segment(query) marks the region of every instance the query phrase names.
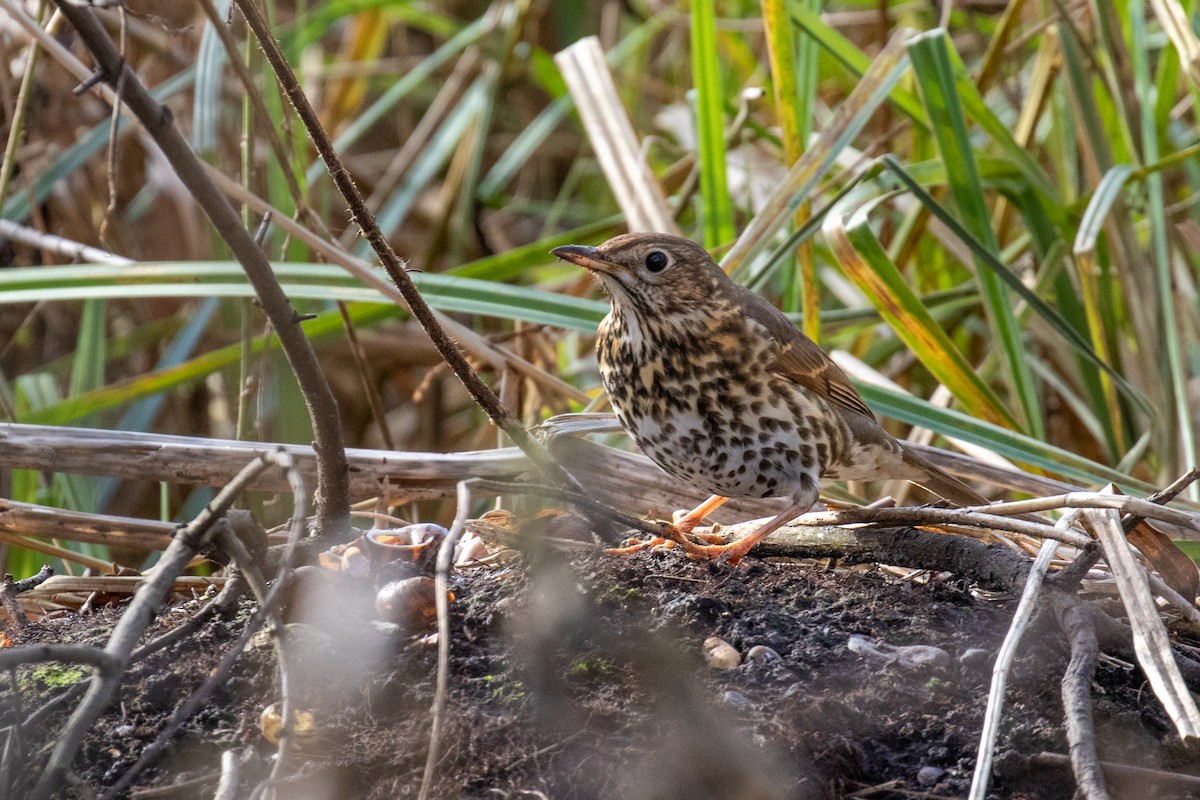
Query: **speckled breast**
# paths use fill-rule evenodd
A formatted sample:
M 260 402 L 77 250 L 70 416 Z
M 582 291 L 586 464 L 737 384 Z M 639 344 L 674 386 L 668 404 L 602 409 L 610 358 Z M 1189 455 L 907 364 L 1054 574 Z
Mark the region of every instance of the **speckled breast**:
M 687 484 L 713 494 L 748 497 L 786 496 L 793 493 L 803 476 L 819 481 L 842 434 L 828 423 L 832 416 L 822 399 L 813 397 L 803 388 L 774 374 L 770 367 L 775 357 L 773 340 L 760 334 L 751 336 L 744 317 L 732 315 L 700 332 L 682 323 L 648 329 L 648 323 L 612 315 L 602 324 L 597 349 L 603 382 L 621 423 L 645 453 L 663 469 Z

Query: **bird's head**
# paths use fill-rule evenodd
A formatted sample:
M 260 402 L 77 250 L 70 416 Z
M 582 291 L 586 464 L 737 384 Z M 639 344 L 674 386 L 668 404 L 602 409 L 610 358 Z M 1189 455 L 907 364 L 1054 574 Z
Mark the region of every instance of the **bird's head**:
M 552 249 L 551 254 L 588 270 L 599 279 L 611 296 L 614 307 L 645 316 L 688 310 L 698 304 L 710 301 L 729 283 L 729 279 L 704 248 L 689 240 L 670 235 L 653 233 L 635 233 L 616 236 L 597 247 L 570 245 Z

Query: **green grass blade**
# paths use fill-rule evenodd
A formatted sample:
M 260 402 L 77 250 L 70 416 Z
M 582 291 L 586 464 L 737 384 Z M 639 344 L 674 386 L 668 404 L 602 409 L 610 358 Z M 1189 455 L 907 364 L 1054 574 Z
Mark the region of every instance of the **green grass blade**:
M 199 344 L 201 336 L 219 307 L 219 298 L 209 297 L 203 301 L 198 309 L 188 316 L 184 324 L 175 337 L 168 342 L 154 368 L 160 370 L 178 365 L 190 357 Z M 117 425 L 117 429 L 127 431 L 149 431 L 167 398 L 160 393 L 135 402 L 125 411 Z M 120 484 L 120 480 L 109 477 L 99 479 L 96 488 L 96 507 L 104 509 Z
M 1066 225 L 1066 216 L 1059 190 L 1031 151 L 1018 143 L 1009 127 L 988 107 L 957 52 L 947 47 L 944 51 L 950 60 L 954 78 L 954 85 L 964 113 L 990 135 L 1001 148 L 1004 157 L 1011 160 L 1019 169 L 1032 188 L 1042 195 L 1053 222 L 1060 227 Z
M 223 80 L 226 54 L 219 37 L 213 29 L 211 22 L 206 20 L 196 58 L 196 73 L 193 103 L 193 121 L 191 139 L 193 149 L 202 154 L 217 149 L 221 111 L 220 102 L 220 92 Z M 227 14 L 230 0 L 216 0 L 214 5 L 219 15 L 223 17 Z
M 574 108 L 574 99 L 569 93 L 558 97 L 537 115 L 532 123 L 522 130 L 481 181 L 478 193 L 479 198 L 486 203 L 494 201 L 501 190 L 511 181 L 518 171 L 543 145 L 548 137 Z M 671 10 L 664 10 L 627 33 L 606 55 L 607 63 L 613 67 L 624 63 L 632 54 L 645 47 L 651 39 L 677 17 Z M 557 74 L 558 81 L 562 82 L 562 76 Z
M 732 206 L 727 186 L 722 89 L 716 37 L 715 0 L 691 0 L 691 43 L 693 87 L 696 93 L 695 108 L 697 143 L 700 173 L 701 218 L 704 245 L 711 250 L 730 241 L 735 237 Z
M 403 183 L 388 199 L 376 214 L 376 221 L 385 235 L 390 235 L 400 226 L 427 185 L 449 161 L 463 137 L 484 111 L 488 92 L 488 81 L 482 76 L 472 84 L 432 138 L 430 143 L 412 165 Z M 368 258 L 371 253 L 370 244 L 364 240 L 355 249 L 355 254 L 361 258 Z
M 253 290 L 236 262 L 145 263 L 128 266 L 84 265 L 0 270 L 0 304 L 106 298 L 189 297 L 253 297 Z M 537 289 L 441 273 L 413 273 L 412 278 L 431 306 L 439 310 L 465 313 L 592 332 L 607 310 L 607 303 Z M 283 263 L 273 267 L 287 295 L 296 299 L 392 304 L 374 289 L 365 288 L 338 267 L 332 265 Z
M 1015 421 L 921 302 L 887 254 L 868 224 L 868 215 L 872 207 L 885 198 L 877 197 L 860 205 L 860 193 L 850 195 L 827 215 L 823 230 L 843 271 L 854 281 L 880 313 L 881 317 L 935 377 L 948 388 L 971 414 L 1002 426 L 1015 426 Z
M 892 156 L 884 156 L 882 161 L 915 197 L 971 249 L 979 265 L 986 268 L 986 272 L 993 275 L 1015 292 L 1043 319 L 1089 362 L 1109 376 L 1148 416 L 1153 416 L 1153 410 L 1146 398 L 1126 381 L 1107 361 L 1099 356 L 1073 325 L 1029 288 L 993 253 L 914 180 Z
M 33 409 L 19 415 L 18 421 L 33 424 L 64 425 L 77 424 L 88 415 L 124 406 L 159 392 L 194 383 L 219 370 L 236 364 L 241 355 L 242 344 L 237 343 L 210 352 L 173 367 L 149 372 L 127 380 Z M 339 312 L 328 312 L 302 323 L 306 336 L 316 343 L 343 335 L 343 322 Z M 366 305 L 350 307 L 353 322 L 364 326 L 402 313 L 395 306 Z M 260 337 L 253 339 L 252 351 L 256 354 L 275 341 L 274 337 Z
M 847 38 L 822 20 L 818 9 L 814 8 L 805 0 L 786 0 L 789 14 L 794 22 L 855 77 L 861 79 L 870 67 L 872 60 Z M 915 123 L 925 129 L 929 127 L 928 117 L 918 98 L 908 90 L 894 86 L 889 89 L 888 100 Z
M 1155 486 L 1040 440 L 953 410 L 934 406 L 922 400 L 873 385 L 859 383 L 857 388 L 870 405 L 881 414 L 904 423 L 926 427 L 939 433 L 979 445 L 1010 459 L 1092 487 L 1112 482 L 1125 489 L 1149 494 L 1156 490 Z
M 995 256 L 999 250 L 957 92 L 945 32 L 939 29 L 914 38 L 908 49 L 933 128 L 934 136 L 946 165 L 952 193 L 965 227 Z M 1044 436 L 1044 421 L 1038 389 L 1025 356 L 1025 343 L 1003 283 L 993 271 L 980 267 L 977 272 L 996 343 L 999 347 L 1013 393 L 1021 406 L 1024 426 L 1035 436 Z
M 838 154 L 851 143 L 869 120 L 874 112 L 885 100 L 908 67 L 905 44 L 910 32 L 902 30 L 897 32 L 872 63 L 847 99 L 841 104 L 818 138 L 789 171 L 779 187 L 774 191 L 722 261 L 722 265 L 728 273 L 734 274 L 750 265 L 751 261 L 766 247 L 777 232 L 788 224 L 799 207 L 806 201 L 812 189 L 832 165 Z
M 1175 305 L 1176 297 L 1167 232 L 1167 217 L 1162 174 L 1156 171 L 1146 176 L 1147 208 L 1146 214 L 1150 227 L 1150 253 L 1153 260 L 1160 313 L 1161 352 L 1166 356 L 1163 374 L 1169 383 L 1177 432 L 1172 442 L 1178 442 L 1178 454 L 1174 460 L 1178 466 L 1186 469 L 1194 466 L 1198 452 L 1188 391 L 1189 373 L 1184 363 L 1179 324 Z M 1153 89 L 1148 64 L 1149 44 L 1145 28 L 1144 7 L 1141 0 L 1129 0 L 1129 33 L 1131 40 L 1130 52 L 1136 95 L 1144 100 L 1139 105 L 1143 163 L 1153 163 L 1159 160 L 1159 134 L 1154 125 Z M 1200 490 L 1193 483 L 1187 491 L 1190 500 L 1200 499 Z
M 1107 171 L 1101 180 L 1086 208 L 1076 233 L 1073 250 L 1083 309 L 1092 346 L 1099 358 L 1107 363 L 1111 360 L 1099 286 L 1096 246 L 1103 226 L 1132 172 L 1130 165 L 1121 165 Z M 1099 375 L 1102 407 L 1106 408 L 1109 424 L 1105 426 L 1110 449 L 1114 455 L 1119 455 L 1124 449 L 1123 427 L 1120 423 L 1122 416 L 1112 376 L 1105 371 Z
M 415 89 L 430 80 L 437 71 L 451 59 L 476 42 L 496 25 L 495 13 L 489 12 L 464 27 L 444 44 L 435 50 L 393 84 L 338 135 L 334 142 L 335 149 L 342 152 L 353 145 L 373 126 L 392 112 L 396 105 Z M 307 170 L 306 179 L 309 184 L 314 183 L 324 172 L 324 163 L 318 159 Z
M 559 246 L 571 244 L 597 244 L 620 231 L 623 215 L 615 215 L 583 226 L 490 256 L 449 269 L 447 274 L 493 281 L 503 281 L 513 279 L 547 263 L 550 250 Z

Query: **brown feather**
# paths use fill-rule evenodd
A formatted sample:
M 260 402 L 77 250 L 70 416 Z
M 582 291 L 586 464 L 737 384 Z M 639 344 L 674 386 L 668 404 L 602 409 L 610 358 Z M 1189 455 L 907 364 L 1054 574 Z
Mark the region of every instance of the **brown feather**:
M 834 363 L 822 349 L 800 331 L 785 315 L 764 299 L 741 286 L 737 286 L 736 297 L 738 302 L 744 305 L 750 317 L 765 327 L 781 348 L 773 368 L 778 374 L 814 392 L 841 407 L 861 414 L 872 420 L 877 418 L 855 389 L 844 371 Z
M 920 471 L 924 475 L 911 477 L 907 479 L 944 498 L 962 506 L 978 506 L 990 504 L 989 500 L 960 480 L 950 475 L 907 448 L 902 451 L 902 458 L 906 463 Z

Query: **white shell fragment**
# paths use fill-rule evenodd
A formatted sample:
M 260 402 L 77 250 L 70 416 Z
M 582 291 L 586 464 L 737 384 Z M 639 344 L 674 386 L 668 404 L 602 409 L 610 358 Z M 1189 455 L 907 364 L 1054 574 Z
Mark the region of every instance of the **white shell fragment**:
M 704 641 L 703 648 L 706 662 L 711 668 L 728 670 L 738 667 L 742 661 L 741 656 L 733 646 L 716 636 L 710 636 Z
M 885 643 L 860 634 L 852 634 L 849 639 L 847 645 L 852 652 L 874 659 L 912 669 L 929 668 L 944 668 L 950 665 L 951 656 L 943 649 L 928 645 L 914 645 L 902 646 Z

